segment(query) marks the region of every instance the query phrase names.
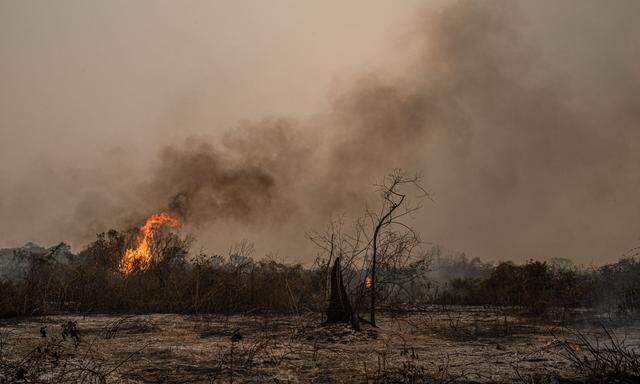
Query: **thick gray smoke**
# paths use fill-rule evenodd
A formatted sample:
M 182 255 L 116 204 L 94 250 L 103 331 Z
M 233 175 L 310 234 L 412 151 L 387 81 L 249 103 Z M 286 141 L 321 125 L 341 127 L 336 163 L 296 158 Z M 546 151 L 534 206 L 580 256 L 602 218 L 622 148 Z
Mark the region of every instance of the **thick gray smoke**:
M 163 148 L 143 176 L 116 183 L 103 182 L 105 189 L 81 196 L 72 222 L 60 228 L 79 230 L 71 235 L 86 240 L 100 228 L 135 224 L 152 211 L 170 210 L 179 215 L 209 248 L 243 236 L 257 240 L 259 246 L 303 258 L 310 255 L 304 232 L 324 225 L 331 215 L 359 212 L 374 181 L 397 166 L 422 173 L 436 200 L 414 219 L 424 239 L 488 259 L 515 259 L 565 257 L 587 263 L 613 260 L 640 236 L 640 217 L 636 213 L 640 179 L 638 175 L 640 132 L 640 72 L 636 64 L 640 58 L 640 29 L 630 15 L 639 15 L 640 5 L 634 1 L 607 3 L 596 1 L 564 2 L 458 1 L 430 6 L 415 16 L 398 45 L 387 52 L 396 64 L 383 71 L 368 71 L 335 89 L 329 109 L 307 119 L 275 118 L 241 123 L 221 139 L 197 137 Z M 84 185 L 89 179 L 81 175 L 73 181 Z M 110 171 L 102 171 L 107 180 L 114 180 Z M 66 241 L 69 231 L 57 234 Z
M 161 152 L 157 162 L 152 168 L 150 181 L 141 186 L 140 194 L 148 197 L 147 209 L 156 210 L 167 209 L 180 217 L 187 224 L 199 227 L 221 221 L 239 225 L 270 225 L 287 221 L 295 208 L 296 201 L 295 194 L 306 174 L 317 175 L 312 169 L 313 148 L 305 144 L 307 139 L 295 135 L 299 128 L 291 121 L 284 119 L 271 119 L 255 124 L 245 124 L 226 136 L 219 145 L 214 146 L 211 139 L 195 137 L 177 145 L 165 147 Z

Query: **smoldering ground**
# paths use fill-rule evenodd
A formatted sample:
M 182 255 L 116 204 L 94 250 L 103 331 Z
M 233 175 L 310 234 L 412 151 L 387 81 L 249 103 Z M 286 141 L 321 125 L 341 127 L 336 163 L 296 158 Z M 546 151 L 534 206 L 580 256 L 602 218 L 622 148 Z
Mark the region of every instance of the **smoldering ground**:
M 634 245 L 640 231 L 640 221 L 634 211 L 639 184 L 637 173 L 640 111 L 637 26 L 632 17 L 640 6 L 634 2 L 555 2 L 458 1 L 425 5 L 397 35 L 397 44 L 386 51 L 391 63 L 387 68 L 366 70 L 335 86 L 327 109 L 321 108 L 312 116 L 257 117 L 232 127 L 225 136 L 199 135 L 161 145 L 144 164 L 131 164 L 122 158 L 130 149 L 104 155 L 104 162 L 78 170 L 68 158 L 52 171 L 35 170 L 30 177 L 3 186 L 1 207 L 4 241 L 26 240 L 87 242 L 97 231 L 134 225 L 150 212 L 169 208 L 179 213 L 204 244 L 215 248 L 231 238 L 252 237 L 262 248 L 298 255 L 310 254 L 304 232 L 324 225 L 331 215 L 360 212 L 375 180 L 395 167 L 421 171 L 435 201 L 414 218 L 425 239 L 489 259 L 526 259 L 532 257 L 569 257 L 582 263 L 613 260 L 624 250 Z M 188 124 L 189 101 L 178 115 L 177 125 Z M 23 173 L 38 167 L 28 163 Z

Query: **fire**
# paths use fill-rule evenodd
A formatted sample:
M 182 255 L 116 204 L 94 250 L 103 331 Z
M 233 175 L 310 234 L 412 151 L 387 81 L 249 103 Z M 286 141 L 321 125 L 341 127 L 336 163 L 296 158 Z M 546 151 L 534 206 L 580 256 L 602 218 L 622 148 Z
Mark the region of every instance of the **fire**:
M 150 249 L 150 245 L 154 237 L 156 231 L 163 226 L 167 226 L 176 229 L 182 227 L 177 218 L 163 212 L 158 214 L 154 214 L 148 218 L 144 226 L 141 227 L 137 236 L 137 246 L 134 248 L 127 249 L 120 262 L 119 267 L 120 272 L 126 275 L 132 272 L 136 267 L 142 270 L 146 270 L 150 266 L 152 259 L 152 254 Z
M 372 280 L 371 276 L 366 276 L 365 280 L 364 281 L 364 286 L 366 289 L 370 289 L 372 286 Z

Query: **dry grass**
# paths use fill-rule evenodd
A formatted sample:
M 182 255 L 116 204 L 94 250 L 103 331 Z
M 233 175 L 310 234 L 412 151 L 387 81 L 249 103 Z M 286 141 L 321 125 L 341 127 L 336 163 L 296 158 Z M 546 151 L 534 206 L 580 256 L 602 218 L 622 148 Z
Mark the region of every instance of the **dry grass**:
M 378 329 L 363 325 L 363 332 L 355 332 L 350 327 L 338 325 L 322 327 L 320 317 L 313 314 L 298 316 L 237 316 L 161 314 L 131 317 L 120 317 L 103 315 L 39 317 L 3 324 L 2 331 L 5 335 L 1 358 L 4 365 L 24 368 L 35 382 L 55 382 L 42 379 L 54 375 L 70 382 L 96 382 L 149 383 L 312 382 L 329 383 L 354 382 L 366 383 L 539 382 L 552 378 L 569 378 L 577 376 L 571 361 L 562 356 L 564 348 L 546 325 L 528 324 L 524 318 L 508 317 L 510 333 L 504 333 L 504 318 L 497 312 L 476 307 L 449 308 L 434 307 L 423 313 L 382 314 Z M 47 326 L 47 339 L 56 340 L 57 346 L 48 350 L 59 352 L 67 374 L 52 365 L 51 353 L 33 354 L 34 350 L 49 343 L 39 334 L 42 326 Z M 71 338 L 64 340 L 58 335 L 69 321 L 76 321 L 80 339 L 77 348 Z M 627 344 L 634 345 L 640 337 L 640 329 L 628 328 Z M 15 377 L 15 369 L 2 370 L 5 376 Z M 580 332 L 594 331 L 587 328 Z
M 640 383 L 640 346 L 637 340 L 629 339 L 627 334 L 621 337 L 608 327 L 602 325 L 599 331 L 584 332 L 576 329 L 568 330 L 568 336 L 562 339 L 560 343 L 562 348 L 560 354 L 571 363 L 578 375 L 592 382 Z
M 44 319 L 38 330 L 38 338 L 34 340 L 15 329 L 11 330 L 3 329 L 0 335 L 0 383 L 96 383 L 119 382 L 121 373 L 132 358 L 144 348 L 130 352 L 125 357 L 113 358 L 102 353 L 94 340 L 81 337 L 76 320 L 59 319 L 60 321 Z

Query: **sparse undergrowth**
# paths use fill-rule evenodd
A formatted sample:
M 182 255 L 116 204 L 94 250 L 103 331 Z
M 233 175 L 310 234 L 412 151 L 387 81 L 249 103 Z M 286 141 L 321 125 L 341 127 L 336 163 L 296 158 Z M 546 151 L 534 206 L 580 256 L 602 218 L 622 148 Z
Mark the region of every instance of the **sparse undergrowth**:
M 78 328 L 77 321 L 68 320 L 59 323 L 41 325 L 39 329 L 39 339 L 32 348 L 21 351 L 21 340 L 13 340 L 10 332 L 3 330 L 0 334 L 0 384 L 19 383 L 92 383 L 101 384 L 114 381 L 112 379 L 136 353 L 131 353 L 123 359 L 118 361 L 108 361 L 95 347 L 94 343 L 84 341 Z
M 397 383 L 577 383 L 588 375 L 576 370 L 573 363 L 565 357 L 564 340 L 571 346 L 578 342 L 573 333 L 561 339 L 552 335 L 548 326 L 528 322 L 526 317 L 508 319 L 510 323 L 528 327 L 520 329 L 514 326 L 509 335 L 490 325 L 497 313 L 480 307 L 452 308 L 433 307 L 427 312 L 380 313 L 378 328 L 363 323 L 360 333 L 343 324 L 321 326 L 321 315 L 310 314 L 282 316 L 256 315 L 187 315 L 165 314 L 120 317 L 104 315 L 38 317 L 3 323 L 4 342 L 1 357 L 6 382 L 16 382 L 16 374 L 22 366 L 24 383 L 82 382 L 107 383 L 222 383 L 256 382 Z M 460 340 L 436 331 L 450 326 L 450 321 L 459 316 L 461 320 L 458 326 L 461 332 L 474 332 L 474 316 L 487 322 L 477 337 Z M 640 340 L 640 329 L 630 328 L 625 345 L 632 346 Z M 52 365 L 52 351 L 59 351 L 58 368 Z M 592 336 L 593 328 L 583 328 L 580 332 L 590 335 L 588 340 L 594 345 Z M 43 354 L 33 353 L 48 344 L 52 346 Z M 41 336 L 41 327 L 45 327 L 46 338 Z M 61 381 L 50 381 L 51 376 Z
M 588 334 L 582 331 L 574 329 L 569 331 L 570 336 L 560 341 L 561 349 L 560 354 L 571 363 L 580 378 L 589 383 L 640 383 L 640 348 L 636 339 L 635 345 L 629 345 L 626 338 L 621 338 L 609 328 L 602 324 L 600 332 L 592 332 Z

